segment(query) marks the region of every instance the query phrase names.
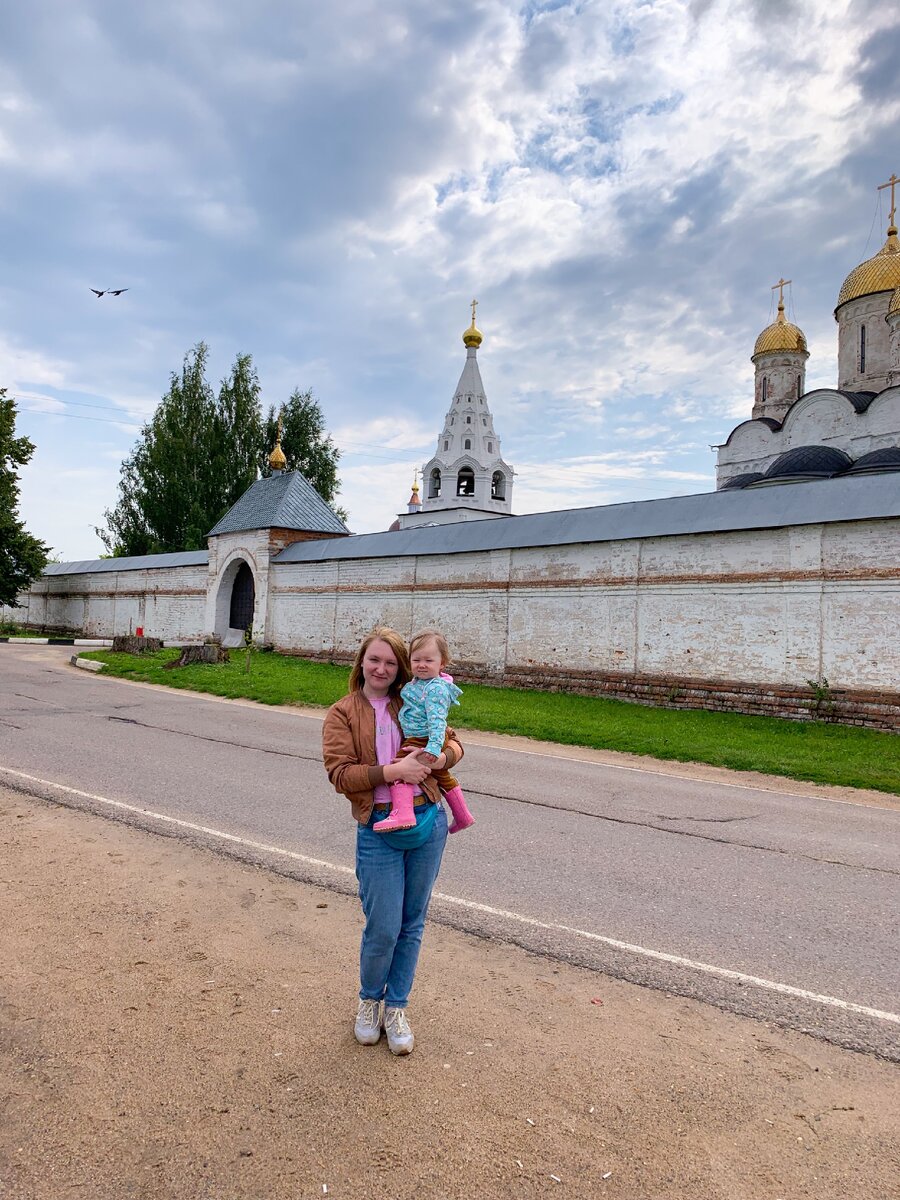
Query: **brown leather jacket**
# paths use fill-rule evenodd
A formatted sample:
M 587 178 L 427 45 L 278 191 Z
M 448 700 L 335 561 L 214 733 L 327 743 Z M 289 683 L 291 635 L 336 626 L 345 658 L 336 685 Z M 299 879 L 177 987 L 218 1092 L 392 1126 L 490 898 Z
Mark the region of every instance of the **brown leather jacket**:
M 323 760 L 329 779 L 336 790 L 350 800 L 353 817 L 362 824 L 368 823 L 374 803 L 374 788 L 384 782 L 384 768 L 376 763 L 374 710 L 361 690 L 348 694 L 330 708 L 325 718 L 323 728 Z M 448 769 L 452 769 L 465 754 L 454 731 L 448 727 L 444 750 Z M 441 794 L 433 777 L 427 777 L 420 786 L 429 798 L 438 803 Z M 396 723 L 402 702 L 397 698 L 390 701 L 389 710 Z

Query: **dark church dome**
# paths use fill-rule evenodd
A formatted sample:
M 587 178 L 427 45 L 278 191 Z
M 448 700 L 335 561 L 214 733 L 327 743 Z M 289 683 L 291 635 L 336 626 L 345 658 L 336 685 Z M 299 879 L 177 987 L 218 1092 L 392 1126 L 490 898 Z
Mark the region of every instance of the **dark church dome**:
M 780 455 L 765 472 L 764 480 L 809 479 L 825 479 L 844 472 L 851 466 L 852 461 L 847 454 L 837 448 L 820 445 L 795 447 Z
M 748 472 L 736 476 L 731 479 L 722 486 L 721 491 L 730 490 L 739 490 L 764 478 L 761 472 Z
M 847 474 L 861 474 L 896 471 L 900 471 L 900 446 L 895 447 L 885 447 L 868 452 L 855 461 L 848 470 Z

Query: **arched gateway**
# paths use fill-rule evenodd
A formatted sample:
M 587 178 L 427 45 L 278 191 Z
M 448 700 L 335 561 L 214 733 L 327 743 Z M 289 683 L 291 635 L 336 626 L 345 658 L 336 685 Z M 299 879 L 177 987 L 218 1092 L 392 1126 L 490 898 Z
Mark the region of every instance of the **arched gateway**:
M 279 445 L 270 459 L 272 475 L 256 481 L 209 533 L 208 540 L 207 628 L 227 645 L 240 646 L 247 631 L 257 642 L 272 642 L 273 636 L 268 610 L 272 584 L 272 564 L 282 550 L 296 541 L 348 536 L 347 528 L 299 472 L 284 472 L 278 464 L 285 461 Z
M 241 629 L 246 631 L 252 624 L 255 604 L 255 584 L 253 574 L 248 564 L 244 562 L 240 566 L 232 584 L 229 625 L 233 629 Z

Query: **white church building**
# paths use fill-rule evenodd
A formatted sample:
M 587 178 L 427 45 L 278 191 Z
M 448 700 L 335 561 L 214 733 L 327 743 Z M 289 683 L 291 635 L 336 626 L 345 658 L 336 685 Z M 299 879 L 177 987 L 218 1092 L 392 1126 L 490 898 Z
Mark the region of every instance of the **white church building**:
M 256 639 L 286 653 L 346 662 L 372 626 L 387 623 L 406 636 L 423 626 L 438 626 L 448 635 L 460 677 L 525 687 L 565 689 L 641 702 L 807 718 L 816 716 L 900 732 L 900 272 L 893 178 L 890 223 L 882 250 L 850 271 L 837 295 L 838 386 L 805 393 L 806 338 L 785 316 L 782 293 L 776 316 L 754 346 L 755 389 L 751 412 L 718 448 L 717 489 L 709 493 L 513 517 L 513 470 L 503 457 L 476 357 L 483 340 L 474 319 L 463 335 L 467 358 L 421 483 L 389 532 L 350 536 L 302 476 L 283 472 L 276 452 L 273 476 L 258 481 L 209 533 L 208 551 L 50 565 L 4 619 L 99 637 L 142 630 L 168 640 L 191 640 L 248 627 Z
M 472 301 L 472 323 L 463 335 L 466 360 L 439 437 L 435 454 L 421 470 L 426 492 L 421 499 L 415 482 L 406 513 L 401 513 L 391 531 L 422 525 L 453 523 L 511 515 L 513 470 L 503 459 L 477 361 L 477 352 L 484 338 L 475 323 L 476 300 Z

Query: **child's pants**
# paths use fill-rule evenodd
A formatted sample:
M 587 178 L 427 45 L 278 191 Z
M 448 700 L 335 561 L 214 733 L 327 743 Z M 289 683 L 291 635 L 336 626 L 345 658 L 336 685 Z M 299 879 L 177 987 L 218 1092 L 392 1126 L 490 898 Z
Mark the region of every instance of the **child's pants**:
M 431 776 L 437 783 L 440 790 L 445 793 L 459 786 L 458 781 L 447 768 L 438 769 L 432 768 Z M 399 759 L 416 750 L 424 749 L 428 742 L 428 737 L 404 737 L 403 742 L 394 761 L 398 761 Z M 443 750 L 446 748 L 447 742 L 445 738 Z

